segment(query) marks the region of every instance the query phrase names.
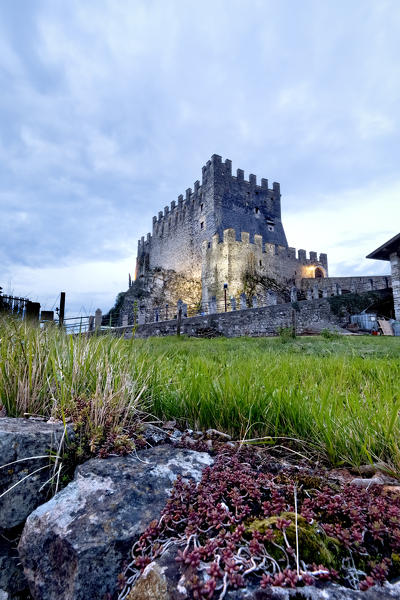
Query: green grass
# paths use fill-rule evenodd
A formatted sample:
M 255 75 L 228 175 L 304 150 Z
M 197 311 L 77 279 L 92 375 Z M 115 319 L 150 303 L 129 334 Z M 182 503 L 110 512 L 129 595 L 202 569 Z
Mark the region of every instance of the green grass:
M 365 463 L 369 458 L 384 460 L 400 473 L 399 422 L 400 400 L 400 338 L 346 337 L 338 339 L 300 338 L 284 342 L 279 338 L 201 340 L 184 338 L 154 338 L 147 340 L 127 340 L 109 337 L 69 337 L 51 328 L 44 331 L 28 327 L 22 323 L 3 319 L 0 323 L 0 398 L 10 415 L 21 416 L 26 412 L 58 417 L 72 412 L 79 397 L 89 401 L 89 418 L 97 428 L 108 420 L 122 427 L 146 412 L 162 419 L 176 419 L 180 424 L 194 428 L 214 427 L 229 432 L 236 438 L 293 438 L 299 441 L 294 447 L 336 465 Z

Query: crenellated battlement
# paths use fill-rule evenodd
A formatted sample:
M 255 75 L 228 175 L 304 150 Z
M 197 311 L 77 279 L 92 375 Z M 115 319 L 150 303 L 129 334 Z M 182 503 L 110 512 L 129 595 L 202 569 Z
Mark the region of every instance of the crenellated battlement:
M 232 175 L 232 162 L 229 158 L 223 161 L 221 155 L 214 154 L 208 162 L 202 168 L 202 184 L 204 185 L 209 179 L 217 174 L 220 174 L 227 178 L 230 178 L 234 181 L 245 186 L 257 189 L 259 191 L 269 191 L 275 194 L 280 194 L 280 184 L 274 181 L 271 190 L 268 186 L 268 179 L 265 178 L 261 178 L 260 185 L 257 185 L 257 176 L 254 174 L 249 174 L 248 180 L 245 179 L 245 171 L 239 168 L 236 171 L 236 176 Z
M 150 241 L 150 245 L 157 239 L 165 241 L 182 233 L 182 225 L 195 239 L 199 234 L 199 244 L 205 239 L 198 229 L 204 228 L 209 237 L 217 230 L 220 234 L 225 229 L 233 226 L 237 229 L 240 221 L 243 225 L 243 229 L 248 230 L 252 236 L 256 234 L 263 236 L 264 242 L 277 243 L 287 247 L 286 239 L 281 222 L 280 191 L 280 184 L 275 181 L 270 189 L 267 178 L 261 178 L 259 186 L 257 182 L 257 176 L 250 173 L 246 181 L 243 169 L 236 169 L 236 175 L 232 175 L 232 162 L 229 158 L 224 160 L 215 153 L 202 169 L 202 182 L 196 180 L 192 187 L 186 188 L 185 195 L 181 194 L 152 219 L 153 226 Z M 141 245 L 141 253 L 147 249 Z
M 223 231 L 222 239 L 218 232 L 212 236 L 211 242 L 204 241 L 202 246 L 203 252 L 207 252 L 209 249 L 216 248 L 229 244 L 244 245 L 249 249 L 255 252 L 260 252 L 269 256 L 277 256 L 297 261 L 305 265 L 314 265 L 319 263 L 327 270 L 327 255 L 321 252 L 318 257 L 317 252 L 313 251 L 309 251 L 308 257 L 306 250 L 302 249 L 296 250 L 295 248 L 271 243 L 263 243 L 263 239 L 261 235 L 254 234 L 252 240 L 249 232 L 240 231 L 239 234 L 232 228 L 228 228 Z

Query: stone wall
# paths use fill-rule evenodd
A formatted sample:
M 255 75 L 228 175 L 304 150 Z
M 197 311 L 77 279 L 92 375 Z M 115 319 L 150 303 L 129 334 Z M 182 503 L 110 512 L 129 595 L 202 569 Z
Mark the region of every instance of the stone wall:
M 203 241 L 202 272 L 202 297 L 203 303 L 207 303 L 213 296 L 220 300 L 224 293 L 224 284 L 228 283 L 228 295 L 236 297 L 244 291 L 245 272 L 251 271 L 260 281 L 270 279 L 275 281 L 280 288 L 289 290 L 293 285 L 300 288 L 302 279 L 314 274 L 318 267 L 325 278 L 328 273 L 327 254 L 319 254 L 319 260 L 316 252 L 310 252 L 308 259 L 305 250 L 301 250 L 297 253 L 295 248 L 287 248 L 286 246 L 269 243 L 263 243 L 263 236 L 255 234 L 252 242 L 249 232 L 241 231 L 239 242 L 237 232 L 233 229 L 225 229 L 221 240 L 219 234 L 214 235 L 211 244 Z M 265 293 L 269 285 L 265 285 L 265 290 L 259 289 L 258 293 Z
M 189 335 L 198 335 L 201 330 L 211 328 L 227 337 L 237 337 L 244 336 L 259 337 L 275 335 L 279 327 L 292 327 L 293 312 L 296 320 L 296 327 L 298 334 L 316 325 L 326 324 L 328 322 L 339 324 L 340 320 L 331 311 L 328 300 L 324 299 L 309 301 L 301 301 L 293 305 L 290 303 L 251 309 L 193 317 L 182 320 L 181 333 Z M 161 322 L 139 325 L 136 330 L 135 337 L 142 338 L 153 336 L 175 335 L 177 330 L 177 320 L 170 320 Z
M 400 321 L 400 257 L 398 253 L 392 253 L 390 256 L 392 279 L 393 296 L 394 304 L 395 316 L 396 320 Z
M 347 277 L 329 277 L 325 279 L 303 278 L 301 282 L 301 289 L 304 291 L 311 290 L 314 294 L 316 290 L 321 293 L 326 292 L 327 296 L 335 295 L 343 293 L 361 293 L 370 291 L 386 289 L 392 287 L 392 283 L 390 275 L 385 276 L 369 276 Z

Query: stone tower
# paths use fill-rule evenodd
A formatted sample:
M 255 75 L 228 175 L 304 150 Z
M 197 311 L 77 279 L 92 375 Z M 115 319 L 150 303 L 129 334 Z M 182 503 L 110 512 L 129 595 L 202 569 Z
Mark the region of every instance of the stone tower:
M 258 277 L 259 287 L 268 286 L 268 282 L 275 282 L 277 289 L 295 285 L 302 277 L 327 276 L 327 257 L 323 253 L 318 257 L 313 251 L 307 259 L 304 249 L 297 252 L 288 246 L 281 218 L 281 204 L 280 183 L 274 182 L 270 188 L 267 179 L 262 179 L 258 185 L 256 175 L 251 174 L 245 179 L 243 170 L 237 168 L 236 175 L 232 175 L 232 162 L 214 154 L 202 169 L 202 180 L 194 182 L 194 187 L 186 190 L 185 196 L 181 195 L 153 217 L 153 230 L 139 240 L 136 268 L 136 280 L 132 286 L 132 295 L 136 294 L 148 306 L 166 302 L 173 304 L 180 298 L 191 304 L 208 302 L 211 297 L 220 297 L 225 283 L 229 287 L 229 295 L 236 296 L 243 292 L 246 286 L 244 279 L 251 272 Z

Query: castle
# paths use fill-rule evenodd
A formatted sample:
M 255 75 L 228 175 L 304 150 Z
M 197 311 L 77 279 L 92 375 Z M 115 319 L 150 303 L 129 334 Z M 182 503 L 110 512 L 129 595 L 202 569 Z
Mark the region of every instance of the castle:
M 262 179 L 258 185 L 256 175 L 250 174 L 247 181 L 241 168 L 233 176 L 231 161 L 214 154 L 202 169 L 202 180 L 197 182 L 175 201 L 154 216 L 152 232 L 139 239 L 135 278 L 130 284 L 125 303 L 125 310 L 135 301 L 146 311 L 162 310 L 174 307 L 180 299 L 191 308 L 192 312 L 210 312 L 210 306 L 227 301 L 233 309 L 245 294 L 249 306 L 293 301 L 294 290 L 296 299 L 307 299 L 341 293 L 343 287 L 348 287 L 347 291 L 364 291 L 388 286 L 388 278 L 329 278 L 327 254 L 289 248 L 282 222 L 280 184 L 275 182 L 270 187 L 267 179 Z

